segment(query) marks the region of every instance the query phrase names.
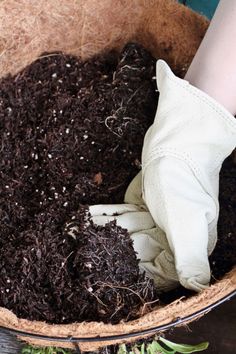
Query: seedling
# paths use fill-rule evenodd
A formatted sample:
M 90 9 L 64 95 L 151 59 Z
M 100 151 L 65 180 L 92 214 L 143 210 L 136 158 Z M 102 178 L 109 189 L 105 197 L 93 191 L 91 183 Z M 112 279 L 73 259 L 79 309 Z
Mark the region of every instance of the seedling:
M 125 344 L 120 345 L 118 352 L 118 354 L 170 354 L 174 354 L 178 353 L 183 354 L 188 354 L 196 352 L 199 352 L 207 349 L 209 344 L 208 342 L 204 342 L 197 345 L 193 345 L 181 344 L 174 343 L 164 338 L 160 337 L 159 336 L 157 340 L 153 340 L 152 342 L 147 344 L 143 343 L 141 346 L 135 345 L 131 348 L 131 352 L 130 350 L 129 352 Z
M 46 348 L 37 348 L 30 346 L 28 346 L 23 348 L 21 354 L 72 354 L 72 351 L 63 349 L 61 348 L 48 347 Z
M 195 352 L 199 352 L 207 349 L 209 344 L 208 342 L 205 342 L 195 345 L 180 344 L 174 343 L 162 337 L 158 337 L 158 338 L 150 343 L 138 345 L 136 344 L 132 346 L 130 351 L 125 344 L 120 344 L 117 354 L 174 354 L 178 353 L 183 354 L 190 354 Z M 59 348 L 48 347 L 46 348 L 36 348 L 29 346 L 22 349 L 22 354 L 72 354 L 72 351 Z

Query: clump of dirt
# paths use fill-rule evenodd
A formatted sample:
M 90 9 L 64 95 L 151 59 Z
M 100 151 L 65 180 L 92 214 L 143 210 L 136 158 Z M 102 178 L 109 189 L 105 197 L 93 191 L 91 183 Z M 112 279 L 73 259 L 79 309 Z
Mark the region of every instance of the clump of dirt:
M 158 301 L 157 292 L 152 280 L 146 278 L 144 273 L 140 273 L 138 265 L 138 260 L 133 249 L 133 243 L 127 231 L 116 225 L 116 222 L 111 222 L 104 227 L 96 225 L 88 218 L 86 223 L 84 220 L 84 207 L 80 208 L 79 217 L 76 221 L 77 228 L 76 237 L 76 250 L 73 264 L 75 271 L 75 281 L 77 281 L 77 290 L 86 289 L 89 293 L 81 292 L 85 297 L 79 300 L 80 307 L 84 309 L 83 318 L 88 320 L 96 318 L 107 321 L 108 317 L 111 322 L 117 322 L 122 318 L 126 320 L 137 317 L 138 314 L 147 312 L 150 308 L 148 301 L 151 302 L 156 298 L 155 305 Z M 73 294 L 71 299 L 73 303 L 76 303 L 78 294 Z
M 115 323 L 122 319 L 129 320 L 150 309 L 148 303 L 157 298 L 156 291 L 152 282 L 139 273 L 137 260 L 129 237 L 126 231 L 111 223 L 103 227 L 95 226 L 89 218 L 85 220 L 85 208 L 77 215 L 79 205 L 106 203 L 121 203 L 128 184 L 140 169 L 140 158 L 144 135 L 154 118 L 158 100 L 155 82 L 155 59 L 141 46 L 130 43 L 120 53 L 110 52 L 83 62 L 78 58 L 60 53 L 46 53 L 17 75 L 6 77 L 0 80 L 0 231 L 0 305 L 14 311 L 19 317 L 56 323 L 64 323 L 86 320 L 101 320 Z M 230 157 L 222 169 L 220 194 L 221 208 L 218 245 L 211 258 L 213 273 L 216 277 L 221 276 L 235 265 L 236 199 L 236 167 Z M 75 239 L 66 234 L 65 225 L 75 214 L 81 228 Z

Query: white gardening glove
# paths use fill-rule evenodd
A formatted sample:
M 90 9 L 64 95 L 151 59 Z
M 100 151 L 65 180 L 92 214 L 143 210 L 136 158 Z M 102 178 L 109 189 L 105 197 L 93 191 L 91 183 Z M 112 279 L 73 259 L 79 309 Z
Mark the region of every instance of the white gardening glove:
M 130 204 L 116 205 L 101 205 L 89 207 L 94 223 L 103 224 L 115 218 L 118 224 L 128 229 L 134 242 L 134 248 L 138 253 L 141 268 L 145 270 L 148 276 L 153 277 L 160 290 L 167 290 L 176 286 L 179 280 L 181 284 L 187 288 L 198 291 L 208 286 L 210 278 L 210 272 L 208 256 L 214 248 L 217 237 L 216 229 L 219 211 L 218 198 L 219 173 L 223 160 L 229 155 L 236 145 L 236 122 L 233 116 L 214 100 L 204 93 L 190 85 L 187 81 L 177 78 L 164 61 L 157 61 L 157 84 L 160 94 L 157 112 L 153 125 L 149 129 L 145 137 L 142 156 L 142 173 L 135 177 L 126 193 L 125 202 Z
M 165 233 L 174 256 L 177 273 L 181 284 L 187 288 L 197 290 L 203 289 L 210 282 L 210 272 L 208 256 L 214 249 L 217 238 L 217 224 L 219 211 L 218 198 L 219 174 L 223 161 L 232 151 L 236 145 L 236 119 L 218 103 L 206 94 L 191 85 L 186 81 L 176 77 L 164 61 L 160 60 L 157 63 L 157 84 L 160 95 L 156 116 L 153 124 L 149 129 L 145 137 L 142 155 L 142 197 L 155 222 Z

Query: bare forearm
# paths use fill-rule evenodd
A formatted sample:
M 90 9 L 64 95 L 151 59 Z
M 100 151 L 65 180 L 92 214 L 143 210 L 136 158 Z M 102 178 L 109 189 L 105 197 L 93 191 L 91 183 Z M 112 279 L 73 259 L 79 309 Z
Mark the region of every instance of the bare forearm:
M 221 0 L 207 32 L 191 64 L 185 77 L 190 83 L 208 94 L 219 102 L 233 114 L 236 114 L 236 0 Z

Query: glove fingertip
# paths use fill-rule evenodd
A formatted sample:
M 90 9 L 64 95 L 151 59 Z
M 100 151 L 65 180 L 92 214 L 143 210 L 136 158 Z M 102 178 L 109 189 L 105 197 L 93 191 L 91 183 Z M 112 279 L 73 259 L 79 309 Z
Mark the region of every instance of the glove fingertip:
M 210 278 L 205 276 L 206 275 L 198 275 L 188 278 L 180 278 L 180 282 L 182 286 L 190 290 L 197 291 L 195 292 L 200 292 L 208 288 L 209 286 Z

